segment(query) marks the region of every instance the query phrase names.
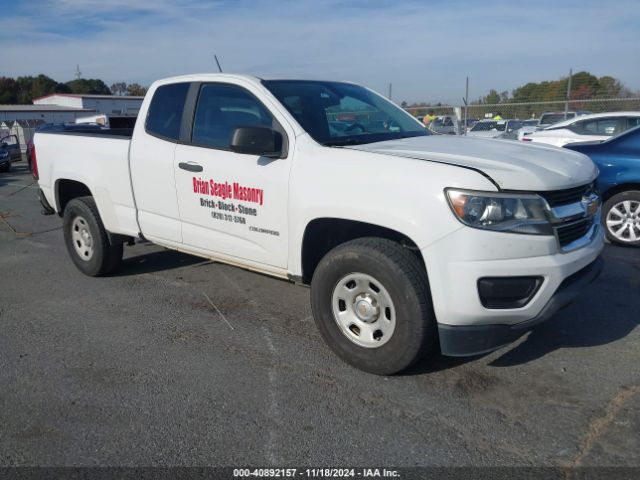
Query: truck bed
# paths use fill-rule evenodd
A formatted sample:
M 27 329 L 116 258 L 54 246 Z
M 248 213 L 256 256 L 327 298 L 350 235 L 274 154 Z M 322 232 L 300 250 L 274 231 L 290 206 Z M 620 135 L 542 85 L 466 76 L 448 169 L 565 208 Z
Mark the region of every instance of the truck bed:
M 129 180 L 129 147 L 132 134 L 132 129 L 113 129 L 89 126 L 76 127 L 72 125 L 55 125 L 42 128 L 37 131 L 34 140 L 34 144 L 40 176 L 39 184 L 49 203 L 61 214 L 56 194 L 57 188 L 54 178 L 73 179 L 87 186 L 99 207 L 105 227 L 111 232 L 133 235 L 138 233 L 133 196 Z
M 55 125 L 47 125 L 38 129 L 38 133 L 50 133 L 68 135 L 110 137 L 117 137 L 129 139 L 132 137 L 133 132 L 133 128 L 109 128 L 96 125 L 78 124 L 57 124 Z

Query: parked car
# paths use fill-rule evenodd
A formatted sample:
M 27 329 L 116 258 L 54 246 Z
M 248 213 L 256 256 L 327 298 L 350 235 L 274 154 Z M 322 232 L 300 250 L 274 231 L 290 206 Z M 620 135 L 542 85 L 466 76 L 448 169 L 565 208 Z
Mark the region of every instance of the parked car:
M 16 135 L 9 135 L 0 139 L 0 172 L 10 171 L 11 163 L 22 160 L 19 141 Z
M 535 129 L 528 127 L 520 132 L 518 135 L 518 140 L 526 140 L 526 136 L 535 131 L 543 130 L 550 126 L 562 121 L 568 120 L 580 116 L 590 114 L 591 112 L 584 110 L 577 110 L 579 111 L 559 112 L 544 112 L 538 120 Z
M 574 118 L 579 114 L 574 111 L 569 111 L 567 112 L 544 112 L 539 118 L 537 127 L 539 131 L 540 130 L 557 123 L 563 121 Z
M 467 118 L 466 120 L 466 124 L 465 126 L 465 121 L 463 118 L 460 123 L 462 127 L 463 131 L 467 132 L 480 120 L 476 118 Z
M 344 361 L 369 372 L 388 375 L 402 370 L 429 352 L 462 356 L 491 351 L 519 337 L 572 301 L 601 271 L 604 234 L 597 220 L 600 204 L 591 188 L 598 170 L 587 156 L 574 152 L 518 143 L 433 135 L 412 116 L 376 92 L 351 83 L 305 80 L 263 80 L 245 75 L 198 74 L 155 81 L 145 97 L 133 132 L 40 130 L 35 134 L 34 174 L 39 170 L 40 198 L 44 211 L 62 216 L 63 236 L 70 259 L 85 275 L 98 276 L 114 272 L 121 263 L 124 245 L 139 237 L 170 248 L 310 286 L 313 317 L 323 339 Z M 340 131 L 329 129 L 329 112 L 347 111 L 356 103 L 369 112 L 362 119 L 340 117 L 354 126 Z M 370 121 L 377 128 L 381 118 L 390 130 L 371 132 Z
M 521 128 L 522 124 L 519 120 L 509 120 L 482 120 L 475 123 L 471 129 L 467 132 L 467 136 L 487 138 L 517 139 L 517 131 Z
M 614 243 L 640 247 L 640 127 L 636 127 L 621 134 L 602 142 L 595 141 L 569 144 L 566 148 L 583 153 L 589 156 L 599 168 L 600 172 L 597 183 L 604 205 L 602 212 L 602 223 L 605 228 L 607 238 Z
M 455 116 L 450 116 L 439 116 L 435 117 L 433 121 L 429 125 L 429 129 L 434 132 L 440 134 L 456 135 L 460 134 L 461 130 L 460 123 Z
M 593 112 L 586 110 L 575 110 L 577 111 L 559 112 L 545 112 L 540 116 L 538 128 L 542 129 L 561 121 L 567 120 L 573 118 L 591 114 Z
M 0 146 L 0 172 L 6 172 L 10 170 L 11 164 L 11 156 L 9 150 L 5 147 L 1 145 Z
M 560 122 L 541 130 L 526 135 L 522 140 L 538 143 L 543 143 L 561 147 L 573 142 L 594 141 L 603 141 L 613 136 L 640 125 L 640 112 L 613 112 L 585 115 Z
M 525 120 L 522 120 L 522 124 L 521 128 L 517 132 L 517 136 L 516 134 L 518 140 L 523 140 L 524 136 L 533 132 L 537 130 L 538 128 L 539 119 L 529 119 Z

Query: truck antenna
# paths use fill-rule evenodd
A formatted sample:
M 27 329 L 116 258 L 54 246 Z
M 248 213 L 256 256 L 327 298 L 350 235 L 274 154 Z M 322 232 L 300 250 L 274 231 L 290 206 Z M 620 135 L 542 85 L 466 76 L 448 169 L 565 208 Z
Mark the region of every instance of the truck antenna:
M 217 55 L 214 54 L 214 58 L 220 73 L 222 73 L 222 69 L 218 60 Z

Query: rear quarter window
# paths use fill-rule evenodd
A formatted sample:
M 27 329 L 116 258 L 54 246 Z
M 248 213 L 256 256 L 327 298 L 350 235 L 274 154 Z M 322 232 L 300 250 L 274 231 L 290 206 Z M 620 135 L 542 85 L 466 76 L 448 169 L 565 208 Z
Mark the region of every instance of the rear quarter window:
M 171 141 L 178 141 L 180 133 L 182 118 L 185 102 L 190 85 L 190 83 L 176 83 L 158 87 L 155 92 L 151 101 L 145 124 L 145 130 L 150 134 Z

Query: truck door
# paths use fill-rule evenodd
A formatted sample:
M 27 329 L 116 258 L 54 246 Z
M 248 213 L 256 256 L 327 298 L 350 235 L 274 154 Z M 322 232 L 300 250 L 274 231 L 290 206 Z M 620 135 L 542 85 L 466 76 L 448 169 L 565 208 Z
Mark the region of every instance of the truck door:
M 9 135 L 0 139 L 0 143 L 6 148 L 10 155 L 12 161 L 19 161 L 21 158 L 21 154 L 19 141 L 17 135 Z
M 159 86 L 153 93 L 146 119 L 139 118 L 140 123 L 144 122 L 144 128 L 136 128 L 131 142 L 130 153 L 131 178 L 138 214 L 138 220 L 142 233 L 151 240 L 163 240 L 175 243 L 182 243 L 181 227 L 176 190 L 174 166 L 174 156 L 182 125 L 182 118 L 190 83 L 174 83 Z
M 237 85 L 218 83 L 206 83 L 201 85 L 195 105 L 190 139 L 177 145 L 174 162 L 177 193 L 184 243 L 203 251 L 217 256 L 221 255 L 279 268 L 287 267 L 288 242 L 287 223 L 288 182 L 291 165 L 291 153 L 287 154 L 287 158 L 277 159 L 233 152 L 228 148 L 234 129 L 243 126 L 266 126 L 282 132 L 287 146 L 289 137 L 274 114 L 250 91 Z

